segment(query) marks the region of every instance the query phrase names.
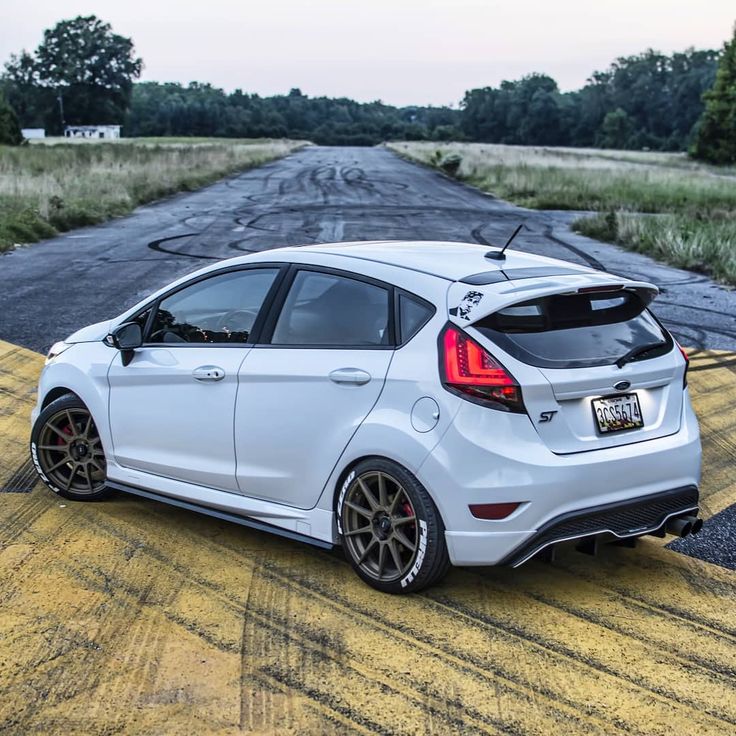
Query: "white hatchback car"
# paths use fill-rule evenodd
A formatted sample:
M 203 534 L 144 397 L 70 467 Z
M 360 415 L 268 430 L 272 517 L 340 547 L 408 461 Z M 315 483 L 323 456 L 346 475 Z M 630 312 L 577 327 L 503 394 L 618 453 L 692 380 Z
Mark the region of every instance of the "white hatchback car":
M 386 592 L 414 591 L 438 581 L 450 565 L 518 565 L 559 542 L 574 539 L 589 550 L 601 539 L 626 542 L 645 534 L 686 534 L 698 530 L 699 432 L 686 387 L 687 357 L 648 309 L 657 287 L 556 260 L 510 251 L 504 255 L 483 246 L 436 242 L 361 242 L 273 250 L 217 263 L 176 281 L 112 320 L 85 328 L 52 347 L 41 377 L 30 448 L 40 476 L 53 491 L 73 500 L 100 499 L 114 488 L 327 547 L 341 544 L 360 578 Z

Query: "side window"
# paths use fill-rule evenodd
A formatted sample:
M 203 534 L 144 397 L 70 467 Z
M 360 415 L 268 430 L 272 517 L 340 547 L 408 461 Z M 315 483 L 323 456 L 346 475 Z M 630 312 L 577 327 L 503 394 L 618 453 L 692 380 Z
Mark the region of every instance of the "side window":
M 224 343 L 242 343 L 247 342 L 260 309 L 278 272 L 277 268 L 264 268 L 236 271 L 217 275 L 184 288 L 161 301 L 154 317 L 147 343 L 193 344 Z
M 298 272 L 293 282 L 275 327 L 271 342 L 276 345 L 325 346 L 374 346 L 389 345 L 389 293 L 387 289 L 354 279 L 325 273 L 304 270 Z
M 399 297 L 400 344 L 403 344 L 409 341 L 429 320 L 433 316 L 434 311 L 428 304 L 421 302 L 406 295 L 402 294 Z

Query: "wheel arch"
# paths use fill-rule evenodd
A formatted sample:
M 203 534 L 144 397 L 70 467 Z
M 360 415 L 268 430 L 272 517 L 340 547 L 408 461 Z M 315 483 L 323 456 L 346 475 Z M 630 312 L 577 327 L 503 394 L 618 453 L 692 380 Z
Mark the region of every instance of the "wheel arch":
M 337 479 L 333 487 L 332 506 L 332 510 L 335 515 L 336 520 L 339 497 L 346 480 L 355 467 L 367 460 L 380 460 L 394 463 L 400 466 L 405 470 L 413 475 L 422 486 L 431 499 L 444 526 L 446 527 L 446 522 L 440 505 L 435 497 L 433 490 L 424 483 L 418 476 L 416 470 L 408 466 L 403 462 L 397 458 L 382 454 L 376 453 L 369 453 L 352 459 L 336 474 Z
M 51 388 L 45 395 L 41 403 L 41 410 L 45 409 L 50 403 L 66 395 L 72 395 L 81 399 L 73 390 L 64 386 Z

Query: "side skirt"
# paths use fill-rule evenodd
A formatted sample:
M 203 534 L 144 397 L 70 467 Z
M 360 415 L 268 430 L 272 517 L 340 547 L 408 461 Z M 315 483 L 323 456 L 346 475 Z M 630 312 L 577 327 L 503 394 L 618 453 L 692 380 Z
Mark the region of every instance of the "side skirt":
M 230 522 L 283 537 L 289 539 L 309 544 L 322 549 L 331 549 L 335 546 L 330 543 L 292 531 L 288 530 L 260 521 L 200 505 L 176 499 L 171 497 L 117 482 L 108 480 L 105 484 L 111 488 L 145 498 L 199 513 Z

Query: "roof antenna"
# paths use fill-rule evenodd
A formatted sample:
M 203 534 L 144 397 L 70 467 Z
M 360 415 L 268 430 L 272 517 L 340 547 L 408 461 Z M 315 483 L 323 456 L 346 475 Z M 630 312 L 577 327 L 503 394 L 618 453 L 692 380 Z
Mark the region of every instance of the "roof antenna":
M 524 227 L 524 223 L 520 223 L 509 238 L 506 243 L 501 250 L 493 250 L 486 253 L 485 256 L 487 258 L 497 260 L 506 260 L 505 251 L 518 234 L 522 229 Z

